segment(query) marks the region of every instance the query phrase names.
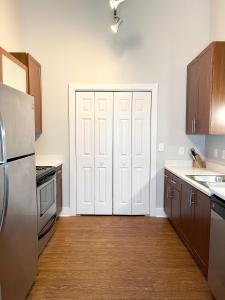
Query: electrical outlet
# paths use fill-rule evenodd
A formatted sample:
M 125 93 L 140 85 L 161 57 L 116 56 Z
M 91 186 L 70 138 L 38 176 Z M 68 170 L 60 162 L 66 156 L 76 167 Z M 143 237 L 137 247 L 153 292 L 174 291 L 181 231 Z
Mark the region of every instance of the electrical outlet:
M 213 154 L 214 158 L 218 158 L 218 149 L 214 149 L 214 153 Z
M 158 151 L 160 152 L 164 152 L 165 150 L 165 148 L 164 143 L 160 143 L 158 147 Z
M 181 146 L 180 148 L 179 146 L 178 153 L 180 155 L 184 155 L 185 153 L 185 147 Z
M 224 159 L 225 161 L 225 150 L 223 150 L 222 153 L 222 159 Z

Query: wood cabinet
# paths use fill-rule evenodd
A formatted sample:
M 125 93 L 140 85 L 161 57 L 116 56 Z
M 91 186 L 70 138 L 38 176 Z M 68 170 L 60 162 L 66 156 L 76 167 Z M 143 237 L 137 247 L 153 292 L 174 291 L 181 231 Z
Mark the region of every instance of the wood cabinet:
M 164 183 L 165 187 L 164 202 L 165 212 L 167 216 L 171 221 L 175 227 L 179 228 L 180 222 L 180 212 L 181 192 L 181 180 L 174 175 L 167 171 L 165 171 L 165 181 Z
M 172 185 L 171 181 L 172 179 L 172 175 L 167 171 L 165 171 L 164 180 L 164 206 L 165 212 L 168 218 L 170 219 L 171 217 L 171 213 L 172 205 L 171 201 L 172 195 Z
M 35 106 L 35 133 L 39 136 L 42 132 L 42 103 L 41 82 L 41 66 L 39 62 L 33 58 L 30 54 L 26 53 L 10 53 L 14 56 L 28 68 L 28 93 L 33 96 L 34 96 Z
M 201 192 L 195 189 L 195 196 L 193 204 L 193 242 L 194 250 L 200 266 L 204 273 L 207 274 L 208 272 L 209 248 L 210 233 L 211 211 L 211 201 L 209 197 Z
M 56 211 L 58 217 L 62 210 L 62 165 L 61 165 L 56 168 Z
M 181 207 L 181 221 L 180 225 L 182 234 L 183 234 L 183 238 L 190 244 L 194 243 L 193 242 L 193 231 L 194 231 L 193 227 L 193 223 L 192 219 L 193 213 L 192 205 L 191 201 L 193 201 L 194 194 L 193 187 L 185 182 L 182 182 L 182 188 Z
M 198 134 L 213 135 L 225 134 L 225 89 L 225 42 L 213 42 L 197 57 L 187 66 L 187 97 L 186 120 L 186 134 Z
M 28 87 L 27 81 L 28 79 L 28 71 L 26 66 L 13 56 L 2 48 L 0 46 L 0 82 L 25 93 L 27 93 Z
M 190 185 L 169 172 L 166 170 L 165 177 L 166 181 L 165 182 L 165 211 L 169 219 L 177 232 L 193 256 L 205 276 L 207 276 L 208 270 L 209 248 L 210 227 L 211 207 L 211 199 L 207 196 Z M 168 198 L 167 191 L 169 187 L 170 190 L 172 185 L 172 196 Z M 170 204 L 170 210 L 167 209 Z M 171 202 L 167 202 L 170 198 Z M 171 212 L 168 215 L 167 211 Z

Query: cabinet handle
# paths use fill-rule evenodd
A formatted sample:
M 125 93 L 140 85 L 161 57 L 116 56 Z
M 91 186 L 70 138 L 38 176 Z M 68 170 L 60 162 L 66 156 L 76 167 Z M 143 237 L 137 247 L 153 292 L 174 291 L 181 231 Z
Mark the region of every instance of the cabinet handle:
M 194 133 L 196 133 L 196 119 L 193 120 L 193 125 Z
M 194 132 L 194 128 L 193 123 L 194 120 L 192 120 L 192 134 Z
M 171 183 L 176 185 L 176 182 L 173 180 L 171 180 Z
M 194 198 L 193 200 L 193 196 L 195 196 L 195 192 L 194 194 L 191 188 L 189 191 L 190 195 L 189 193 L 189 205 L 191 208 L 193 204 L 194 206 L 196 203 Z
M 173 192 L 169 190 L 167 190 L 167 198 L 173 198 Z
M 192 207 L 192 189 L 190 189 L 188 190 L 189 196 L 188 200 L 189 202 L 189 206 Z

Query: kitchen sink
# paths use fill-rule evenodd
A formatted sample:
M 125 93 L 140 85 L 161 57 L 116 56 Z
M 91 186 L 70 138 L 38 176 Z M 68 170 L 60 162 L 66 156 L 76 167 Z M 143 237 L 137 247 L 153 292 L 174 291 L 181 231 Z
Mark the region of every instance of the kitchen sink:
M 207 187 L 209 186 L 209 184 L 217 183 L 221 182 L 225 182 L 225 175 L 185 175 L 189 178 Z

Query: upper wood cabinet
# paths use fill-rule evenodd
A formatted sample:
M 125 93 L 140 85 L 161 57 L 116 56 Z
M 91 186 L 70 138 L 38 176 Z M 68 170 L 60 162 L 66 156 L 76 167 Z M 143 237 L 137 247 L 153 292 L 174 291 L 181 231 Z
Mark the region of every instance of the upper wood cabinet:
M 37 134 L 41 134 L 42 132 L 42 104 L 41 83 L 41 66 L 39 62 L 33 58 L 30 54 L 26 53 L 11 53 L 11 54 L 24 64 L 28 69 L 28 93 L 33 96 L 34 96 L 35 106 L 35 133 Z
M 225 134 L 225 42 L 213 42 L 197 57 L 187 66 L 187 100 L 186 123 L 186 134 L 193 134 L 218 135 Z
M 0 46 L 0 82 L 9 86 L 25 93 L 27 93 L 27 82 L 28 76 L 27 67 L 23 64 L 17 59 L 9 53 L 2 48 Z

